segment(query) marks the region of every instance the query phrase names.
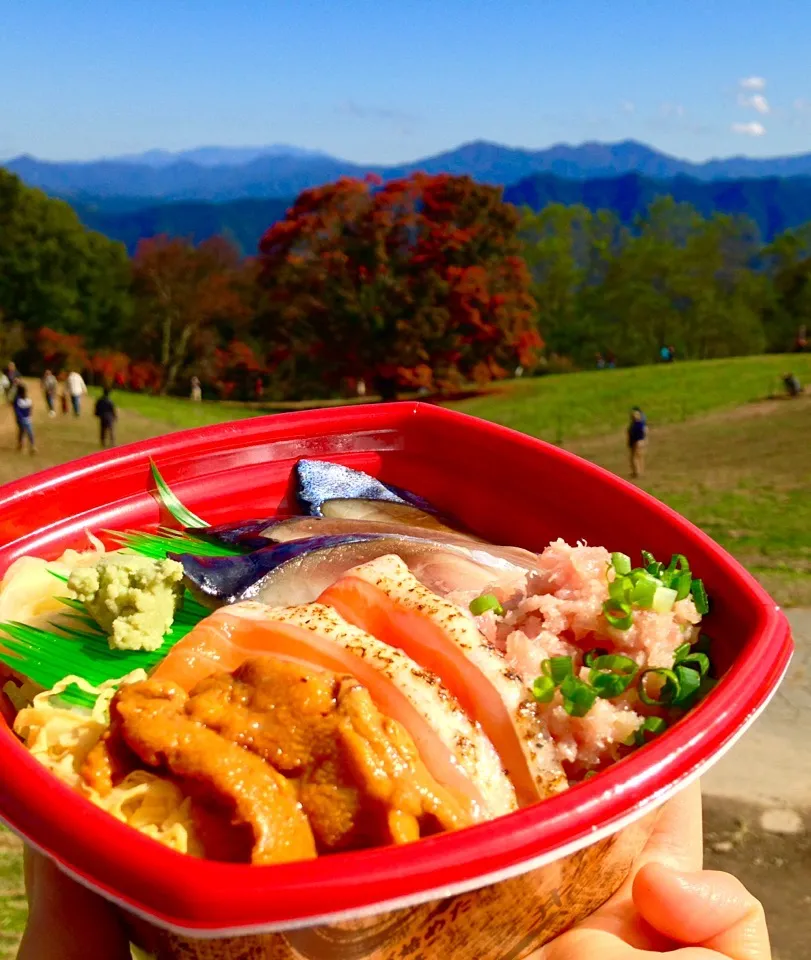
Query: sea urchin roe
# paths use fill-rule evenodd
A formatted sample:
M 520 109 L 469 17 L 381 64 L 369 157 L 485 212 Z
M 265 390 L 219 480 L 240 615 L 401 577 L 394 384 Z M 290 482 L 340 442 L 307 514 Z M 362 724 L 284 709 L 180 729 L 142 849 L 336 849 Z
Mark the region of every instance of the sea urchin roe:
M 219 674 L 204 680 L 191 692 L 188 708 L 191 717 L 260 756 L 286 776 L 296 779 L 302 806 L 308 816 L 320 851 L 405 842 L 433 832 L 458 828 L 471 822 L 460 803 L 428 773 L 406 729 L 377 710 L 367 690 L 352 678 L 270 657 L 247 660 L 233 675 Z
M 187 716 L 187 695 L 171 683 L 149 680 L 123 687 L 115 696 L 110 707 L 111 726 L 109 734 L 87 758 L 83 774 L 104 749 L 121 759 L 121 741 L 138 760 L 153 768 L 164 768 L 207 807 L 209 803 L 237 824 L 249 825 L 253 835 L 252 862 L 257 864 L 304 859 L 315 856 L 315 847 L 309 825 L 298 804 L 294 785 L 258 757 L 226 740 Z M 124 775 L 124 764 L 111 764 L 114 776 Z
M 247 859 L 249 853 L 225 855 L 225 834 L 249 828 L 252 834 L 251 861 L 256 864 L 311 857 L 318 853 L 406 842 L 434 832 L 459 828 L 471 822 L 462 805 L 430 776 L 405 728 L 380 713 L 365 688 L 352 678 L 266 656 L 246 661 L 234 674 L 218 673 L 203 680 L 188 696 L 173 684 L 151 680 L 121 689 L 111 705 L 111 730 L 86 763 L 82 773 L 98 787 L 109 773 L 112 781 L 126 773 L 120 758 L 129 753 L 133 764 L 165 769 L 188 792 L 201 815 L 196 818 L 207 855 L 225 859 Z M 236 834 L 231 850 L 241 847 Z
M 183 589 L 183 569 L 181 564 L 172 560 L 155 560 L 135 555 L 111 554 L 99 559 L 95 566 L 77 568 L 71 573 L 67 586 L 85 606 L 88 612 L 108 635 L 110 648 L 124 650 L 158 650 L 173 622 L 175 611 L 182 605 Z

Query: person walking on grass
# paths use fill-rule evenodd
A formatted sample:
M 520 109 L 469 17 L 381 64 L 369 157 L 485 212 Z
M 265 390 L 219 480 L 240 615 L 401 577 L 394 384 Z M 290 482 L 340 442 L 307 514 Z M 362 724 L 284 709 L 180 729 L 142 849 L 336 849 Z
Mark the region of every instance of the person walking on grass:
M 43 393 L 48 409 L 48 416 L 53 418 L 56 414 L 55 406 L 58 388 L 58 382 L 51 370 L 46 370 L 41 380 Z
M 66 388 L 71 400 L 74 416 L 80 416 L 81 397 L 88 392 L 84 381 L 81 374 L 74 370 L 68 374 L 66 382 Z
M 787 392 L 790 397 L 798 397 L 803 391 L 802 385 L 794 373 L 789 372 L 784 375 L 783 382 Z
M 105 388 L 102 395 L 97 401 L 95 407 L 95 416 L 99 419 L 100 425 L 100 434 L 101 446 L 104 448 L 108 446 L 108 439 L 110 447 L 115 445 L 114 429 L 117 416 L 115 407 L 110 397 L 110 388 Z
M 28 439 L 29 451 L 32 454 L 36 453 L 36 449 L 32 421 L 32 401 L 27 395 L 27 388 L 20 380 L 16 387 L 13 407 L 18 430 L 18 450 L 22 452 L 25 440 Z
M 647 440 L 647 424 L 645 416 L 639 407 L 633 407 L 628 428 L 628 443 L 630 455 L 631 471 L 631 476 L 636 479 L 642 475 L 644 468 L 644 453 Z
M 13 405 L 16 394 L 18 384 L 21 383 L 19 372 L 15 364 L 12 360 L 7 366 L 3 375 L 3 385 L 5 398 L 9 403 Z
M 59 404 L 62 415 L 68 415 L 70 403 L 66 375 L 63 370 L 58 376 L 59 388 L 58 394 Z

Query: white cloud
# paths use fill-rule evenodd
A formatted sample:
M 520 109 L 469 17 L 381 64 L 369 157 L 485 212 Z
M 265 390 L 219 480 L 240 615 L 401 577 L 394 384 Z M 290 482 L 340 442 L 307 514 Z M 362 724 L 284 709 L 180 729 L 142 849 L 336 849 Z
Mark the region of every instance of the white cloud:
M 759 122 L 752 121 L 747 123 L 739 122 L 733 123 L 731 127 L 732 131 L 739 134 L 755 137 L 763 136 L 766 132 L 766 128 Z
M 636 107 L 635 103 L 629 100 L 625 100 L 621 102 L 621 108 L 623 112 L 627 114 L 631 114 L 635 113 Z
M 675 117 L 680 118 L 684 116 L 686 111 L 683 105 L 679 104 L 667 103 L 661 103 L 660 112 L 663 117 Z
M 766 86 L 766 81 L 763 77 L 755 76 L 749 76 L 751 77 L 744 78 L 739 81 L 740 88 L 746 90 L 763 90 Z
M 806 114 L 811 112 L 811 101 L 803 98 L 796 98 L 793 105 L 796 112 Z
M 740 94 L 738 98 L 738 103 L 745 108 L 750 108 L 762 114 L 768 114 L 770 111 L 770 106 L 766 97 L 761 94 L 754 94 L 748 97 L 744 94 Z

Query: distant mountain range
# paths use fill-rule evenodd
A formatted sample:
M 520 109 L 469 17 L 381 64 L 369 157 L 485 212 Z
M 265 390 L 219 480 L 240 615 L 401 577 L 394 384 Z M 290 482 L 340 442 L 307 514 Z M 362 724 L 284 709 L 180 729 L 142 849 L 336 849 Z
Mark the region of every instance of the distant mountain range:
M 248 255 L 255 253 L 260 238 L 267 228 L 283 217 L 292 200 L 273 198 L 261 199 L 242 199 L 223 203 L 191 202 L 172 203 L 155 205 L 143 200 L 135 207 L 126 203 L 107 205 L 90 202 L 73 202 L 72 204 L 85 225 L 125 244 L 130 253 L 134 253 L 139 240 L 162 234 L 189 238 L 196 243 L 215 235 L 222 235 L 234 242 L 243 254 Z
M 278 157 L 285 156 L 302 158 L 323 157 L 328 156 L 322 151 L 316 151 L 283 144 L 275 144 L 262 147 L 229 147 L 207 146 L 174 152 L 161 149 L 154 149 L 138 154 L 132 154 L 103 158 L 109 162 L 131 164 L 141 164 L 156 168 L 165 168 L 177 163 L 188 162 L 207 167 L 244 165 L 262 157 Z
M 572 180 L 548 174 L 536 174 L 506 188 L 503 197 L 513 204 L 539 210 L 551 203 L 582 204 L 592 210 L 609 209 L 615 212 L 625 224 L 631 224 L 656 197 L 670 195 L 680 202 L 688 202 L 706 216 L 716 212 L 747 215 L 756 222 L 764 240 L 770 240 L 778 233 L 811 220 L 811 178 L 768 178 L 705 182 L 686 177 L 658 180 L 633 174 L 618 177 Z M 86 225 L 124 243 L 132 253 L 139 239 L 162 233 L 190 238 L 197 242 L 216 234 L 223 234 L 231 238 L 245 254 L 253 253 L 262 234 L 271 224 L 282 217 L 294 199 L 290 198 L 248 198 L 222 203 L 193 202 L 159 203 L 145 199 L 72 200 L 73 205 Z
M 281 145 L 239 148 L 207 147 L 175 153 L 157 150 L 131 156 L 84 162 L 50 162 L 23 155 L 4 164 L 27 183 L 51 193 L 81 202 L 83 198 L 140 198 L 152 202 L 203 201 L 220 202 L 249 198 L 289 198 L 304 190 L 344 175 L 359 176 L 375 171 L 387 180 L 421 170 L 432 173 L 468 174 L 482 182 L 508 186 L 540 173 L 575 181 L 611 178 L 633 173 L 657 180 L 686 176 L 701 181 L 811 176 L 811 154 L 765 159 L 739 157 L 696 163 L 678 159 L 634 141 L 605 144 L 558 145 L 542 150 L 519 149 L 478 140 L 444 153 L 396 166 L 360 165 L 312 151 Z

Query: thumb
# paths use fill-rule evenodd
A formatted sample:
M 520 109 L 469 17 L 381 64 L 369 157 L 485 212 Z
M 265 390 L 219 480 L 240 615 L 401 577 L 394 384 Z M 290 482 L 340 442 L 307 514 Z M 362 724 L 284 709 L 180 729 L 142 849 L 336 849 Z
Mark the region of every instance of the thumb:
M 641 869 L 633 884 L 633 897 L 636 908 L 645 920 L 658 931 L 682 945 L 700 946 L 716 951 L 731 960 L 768 960 L 771 956 L 767 926 L 762 906 L 737 879 L 728 874 L 714 871 L 682 872 L 670 869 L 660 864 L 650 863 Z

